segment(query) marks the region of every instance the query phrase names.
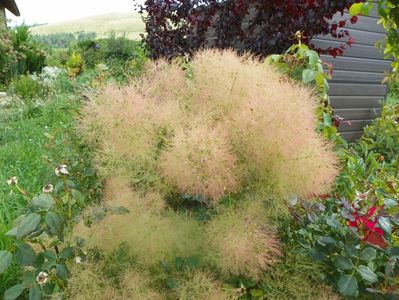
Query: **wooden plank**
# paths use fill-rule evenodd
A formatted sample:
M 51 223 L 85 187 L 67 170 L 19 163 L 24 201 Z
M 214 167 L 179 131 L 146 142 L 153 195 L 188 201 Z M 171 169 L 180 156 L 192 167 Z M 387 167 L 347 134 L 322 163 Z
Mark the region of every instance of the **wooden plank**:
M 342 83 L 330 83 L 330 88 L 329 95 L 332 96 L 366 96 L 364 95 L 371 96 L 378 96 L 385 97 L 387 90 L 387 86 L 379 84 L 364 84 Z
M 341 13 L 335 14 L 332 20 L 334 22 L 338 22 L 341 20 L 346 20 L 346 24 L 344 28 L 350 28 L 367 31 L 371 32 L 382 33 L 387 33 L 381 25 L 377 24 L 378 20 L 378 19 L 371 17 L 364 16 L 360 16 L 358 17 L 358 21 L 354 24 L 353 25 L 350 21 L 351 17 L 349 13 L 345 13 L 341 16 Z
M 386 35 L 385 33 L 377 33 L 366 31 L 355 29 L 346 29 L 349 33 L 352 38 L 354 38 L 354 44 L 361 45 L 365 45 L 374 46 L 378 42 L 384 42 Z M 333 37 L 329 34 L 330 35 L 320 35 L 316 38 L 323 40 L 337 41 L 346 42 L 348 39 L 348 37 L 343 38 L 339 40 L 338 39 Z
M 348 142 L 352 142 L 358 140 L 363 135 L 363 131 L 352 131 L 348 132 L 341 132 L 340 135 Z
M 361 109 L 357 108 L 352 108 L 350 109 L 334 109 L 334 114 L 342 118 L 344 118 L 344 120 L 356 120 L 373 119 L 379 117 L 381 113 L 381 109 L 377 108 L 365 108 Z
M 330 82 L 344 82 L 365 83 L 374 83 L 378 84 L 381 83 L 385 76 L 385 73 L 363 72 L 354 71 L 338 70 L 334 70 L 333 72 L 333 76 Z
M 335 70 L 361 71 L 368 72 L 377 72 L 382 73 L 385 71 L 391 71 L 391 62 L 383 60 L 377 60 L 362 58 L 348 57 L 340 56 L 335 58 L 331 56 L 327 55 L 321 55 L 321 59 L 325 62 L 329 63 L 333 65 Z
M 364 131 L 363 130 L 367 125 L 371 124 L 373 120 L 369 119 L 371 120 L 349 120 L 346 122 L 341 122 L 341 123 L 338 129 L 339 129 L 340 132 L 360 131 Z
M 385 97 L 383 96 L 330 96 L 330 98 L 331 106 L 335 109 L 341 109 L 360 108 L 358 109 L 365 108 L 379 108 L 381 107 Z
M 344 55 L 348 57 L 368 58 L 371 59 L 384 59 L 384 56 L 381 50 L 378 49 L 373 46 L 361 45 L 354 44 L 352 47 L 346 46 L 346 49 L 344 51 Z M 317 47 L 324 49 L 330 48 L 328 47 L 335 48 L 339 47 L 343 44 L 342 42 L 338 42 L 322 40 L 321 40 L 317 38 L 312 40 L 312 44 L 313 44 Z M 393 59 L 389 59 L 387 60 L 391 60 Z

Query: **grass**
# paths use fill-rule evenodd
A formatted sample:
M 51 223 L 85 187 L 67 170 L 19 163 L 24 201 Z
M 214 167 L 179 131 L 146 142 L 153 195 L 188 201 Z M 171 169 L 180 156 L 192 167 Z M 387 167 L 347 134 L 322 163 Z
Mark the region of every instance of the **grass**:
M 111 14 L 99 15 L 79 19 L 51 24 L 42 25 L 31 28 L 31 32 L 35 35 L 43 35 L 61 33 L 91 32 L 95 32 L 98 37 L 105 37 L 113 32 L 117 34 L 126 34 L 126 36 L 132 39 L 140 39 L 140 34 L 144 32 L 144 25 L 139 14 L 135 13 L 109 13 Z
M 13 176 L 17 176 L 19 185 L 25 189 L 30 195 L 36 195 L 41 192 L 42 186 L 55 181 L 54 166 L 59 163 L 64 163 L 71 166 L 72 174 L 79 174 L 77 180 L 81 188 L 89 198 L 96 193 L 94 188 L 91 193 L 87 191 L 95 185 L 90 168 L 89 152 L 87 148 L 80 146 L 74 131 L 75 117 L 79 114 L 80 100 L 78 95 L 73 96 L 70 92 L 65 92 L 48 99 L 44 105 L 32 114 L 26 114 L 24 107 L 18 100 L 14 99 L 10 107 L 0 109 L 0 239 L 0 249 L 10 249 L 13 241 L 4 235 L 10 228 L 14 219 L 25 210 L 28 200 L 7 184 L 7 179 Z M 0 275 L 0 295 L 16 281 L 19 270 L 15 268 L 5 274 Z

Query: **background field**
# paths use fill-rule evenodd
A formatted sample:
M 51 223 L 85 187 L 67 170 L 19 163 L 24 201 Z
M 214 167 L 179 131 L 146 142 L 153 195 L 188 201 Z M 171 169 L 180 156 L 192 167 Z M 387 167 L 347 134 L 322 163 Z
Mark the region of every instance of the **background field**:
M 117 34 L 125 34 L 132 39 L 140 39 L 140 33 L 144 33 L 144 25 L 139 14 L 131 12 L 128 13 L 112 13 L 104 15 L 99 15 L 85 18 L 62 22 L 37 26 L 31 28 L 32 33 L 36 35 L 43 35 L 59 33 L 74 33 L 83 31 L 86 32 L 95 32 L 98 37 L 104 37 L 113 32 Z

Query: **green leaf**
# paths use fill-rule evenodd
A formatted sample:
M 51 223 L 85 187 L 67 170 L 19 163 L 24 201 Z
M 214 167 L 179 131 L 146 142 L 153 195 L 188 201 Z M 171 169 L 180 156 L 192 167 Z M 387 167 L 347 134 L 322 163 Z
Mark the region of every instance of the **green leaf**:
M 367 16 L 372 7 L 372 5 L 368 3 L 355 3 L 350 7 L 349 12 L 351 16 L 355 16 L 360 14 L 365 15 Z
M 15 227 L 13 228 L 4 234 L 7 236 L 12 237 L 14 237 L 14 239 L 17 235 L 17 231 L 18 231 L 17 227 Z
M 357 258 L 358 256 L 358 251 L 355 246 L 351 245 L 345 245 L 344 250 L 349 256 L 353 258 Z
M 322 245 L 333 244 L 331 245 L 336 244 L 336 240 L 331 237 L 327 236 L 320 236 L 317 241 L 320 242 L 318 243 Z
M 338 288 L 341 294 L 345 296 L 354 296 L 356 293 L 358 289 L 358 283 L 356 279 L 353 275 L 349 275 L 345 274 L 341 276 L 338 282 Z
M 387 208 L 389 208 L 397 206 L 398 204 L 397 200 L 388 198 L 387 198 L 385 199 L 384 200 L 384 206 Z
M 64 280 L 67 280 L 70 275 L 70 273 L 66 266 L 62 264 L 58 264 L 57 266 L 56 264 L 56 273 L 58 277 Z
M 42 210 L 48 210 L 54 207 L 55 206 L 55 202 L 53 197 L 51 194 L 47 193 L 42 193 L 42 194 L 38 196 L 33 198 L 31 202 L 32 205 L 37 207 Z
M 74 257 L 75 256 L 75 252 L 73 248 L 71 247 L 67 247 L 69 248 L 66 248 L 60 253 L 60 257 L 64 259 L 70 259 Z
M 362 266 L 358 266 L 357 271 L 365 281 L 372 283 L 379 281 L 377 276 L 369 267 L 361 265 Z
M 345 270 L 350 270 L 354 268 L 354 266 L 352 260 L 346 257 L 339 256 L 334 260 L 334 264 L 338 269 Z
M 389 249 L 388 250 L 388 255 L 393 257 L 394 256 L 399 256 L 399 247 L 393 247 Z
M 84 205 L 84 198 L 83 194 L 79 191 L 75 189 L 72 189 L 71 194 L 72 192 L 72 197 L 76 202 L 77 204 L 81 206 Z
M 46 219 L 45 219 L 48 230 L 51 235 L 58 235 L 62 234 L 64 227 L 64 221 L 62 217 L 57 214 L 53 212 L 49 212 L 46 216 Z
M 25 288 L 22 284 L 17 284 L 5 291 L 4 298 L 4 300 L 13 300 L 17 298 L 21 295 Z
M 250 290 L 250 293 L 252 297 L 259 298 L 263 296 L 264 296 L 264 292 L 262 290 L 258 289 L 254 289 Z
M 41 219 L 39 214 L 35 213 L 33 213 L 28 215 L 22 220 L 20 224 L 17 228 L 17 233 L 16 237 L 18 238 L 22 238 L 35 231 L 38 227 Z
M 320 59 L 319 55 L 316 51 L 312 50 L 308 50 L 306 54 L 309 59 L 309 64 L 313 66 L 314 65 L 318 64 Z
M 1 274 L 11 265 L 13 256 L 12 255 L 9 251 L 0 251 L 0 274 Z
M 15 254 L 15 259 L 17 263 L 21 266 L 31 266 L 35 263 L 37 258 L 36 254 L 33 249 L 29 244 L 24 243 L 19 245 L 18 244 Z
M 36 284 L 32 286 L 29 291 L 29 300 L 41 300 L 42 298 L 42 292 L 40 288 L 37 284 Z
M 309 69 L 304 69 L 302 73 L 302 80 L 304 83 L 308 83 L 313 81 L 314 80 L 315 80 L 317 73 L 316 71 Z
M 390 219 L 386 217 L 381 217 L 378 219 L 378 223 L 383 231 L 390 235 L 392 232 L 392 225 Z
M 360 254 L 360 259 L 361 259 L 368 262 L 369 261 L 373 260 L 376 256 L 377 252 L 376 249 L 370 247 L 366 247 Z

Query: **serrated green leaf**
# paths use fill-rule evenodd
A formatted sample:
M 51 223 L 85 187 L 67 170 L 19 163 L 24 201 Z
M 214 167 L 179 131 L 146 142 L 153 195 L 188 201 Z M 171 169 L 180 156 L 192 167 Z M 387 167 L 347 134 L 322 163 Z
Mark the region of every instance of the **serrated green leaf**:
M 357 271 L 365 281 L 372 283 L 379 281 L 377 276 L 369 267 L 361 265 L 357 267 Z
M 49 212 L 46 216 L 45 221 L 46 221 L 46 225 L 48 230 L 51 235 L 58 235 L 62 234 L 64 227 L 64 221 L 62 217 L 57 214 L 53 212 Z
M 17 246 L 17 249 L 15 253 L 15 259 L 17 263 L 21 266 L 33 266 L 36 261 L 37 257 L 36 254 L 33 249 L 29 244 L 24 243 Z
M 339 269 L 344 270 L 350 270 L 354 268 L 354 264 L 353 264 L 352 260 L 346 257 L 345 257 L 340 256 L 336 257 L 334 261 L 334 265 Z
M 366 247 L 360 254 L 360 259 L 361 259 L 368 262 L 369 261 L 373 260 L 376 256 L 377 252 L 376 249 L 370 247 Z
M 42 292 L 40 288 L 37 284 L 36 284 L 32 286 L 29 291 L 29 300 L 41 300 L 42 298 Z
M 4 300 L 13 300 L 19 297 L 25 289 L 25 287 L 21 284 L 17 284 L 5 291 L 4 298 Z
M 41 220 L 40 215 L 36 213 L 33 213 L 28 215 L 22 220 L 20 224 L 17 228 L 17 233 L 16 237 L 18 238 L 22 238 L 35 231 L 36 231 L 39 225 Z
M 0 251 L 0 274 L 1 274 L 6 270 L 7 270 L 10 265 L 11 265 L 13 256 L 12 255 L 9 251 Z
M 338 288 L 341 294 L 345 296 L 353 296 L 357 293 L 358 289 L 358 283 L 356 279 L 353 275 L 349 275 L 345 274 L 341 276 L 338 282 Z

